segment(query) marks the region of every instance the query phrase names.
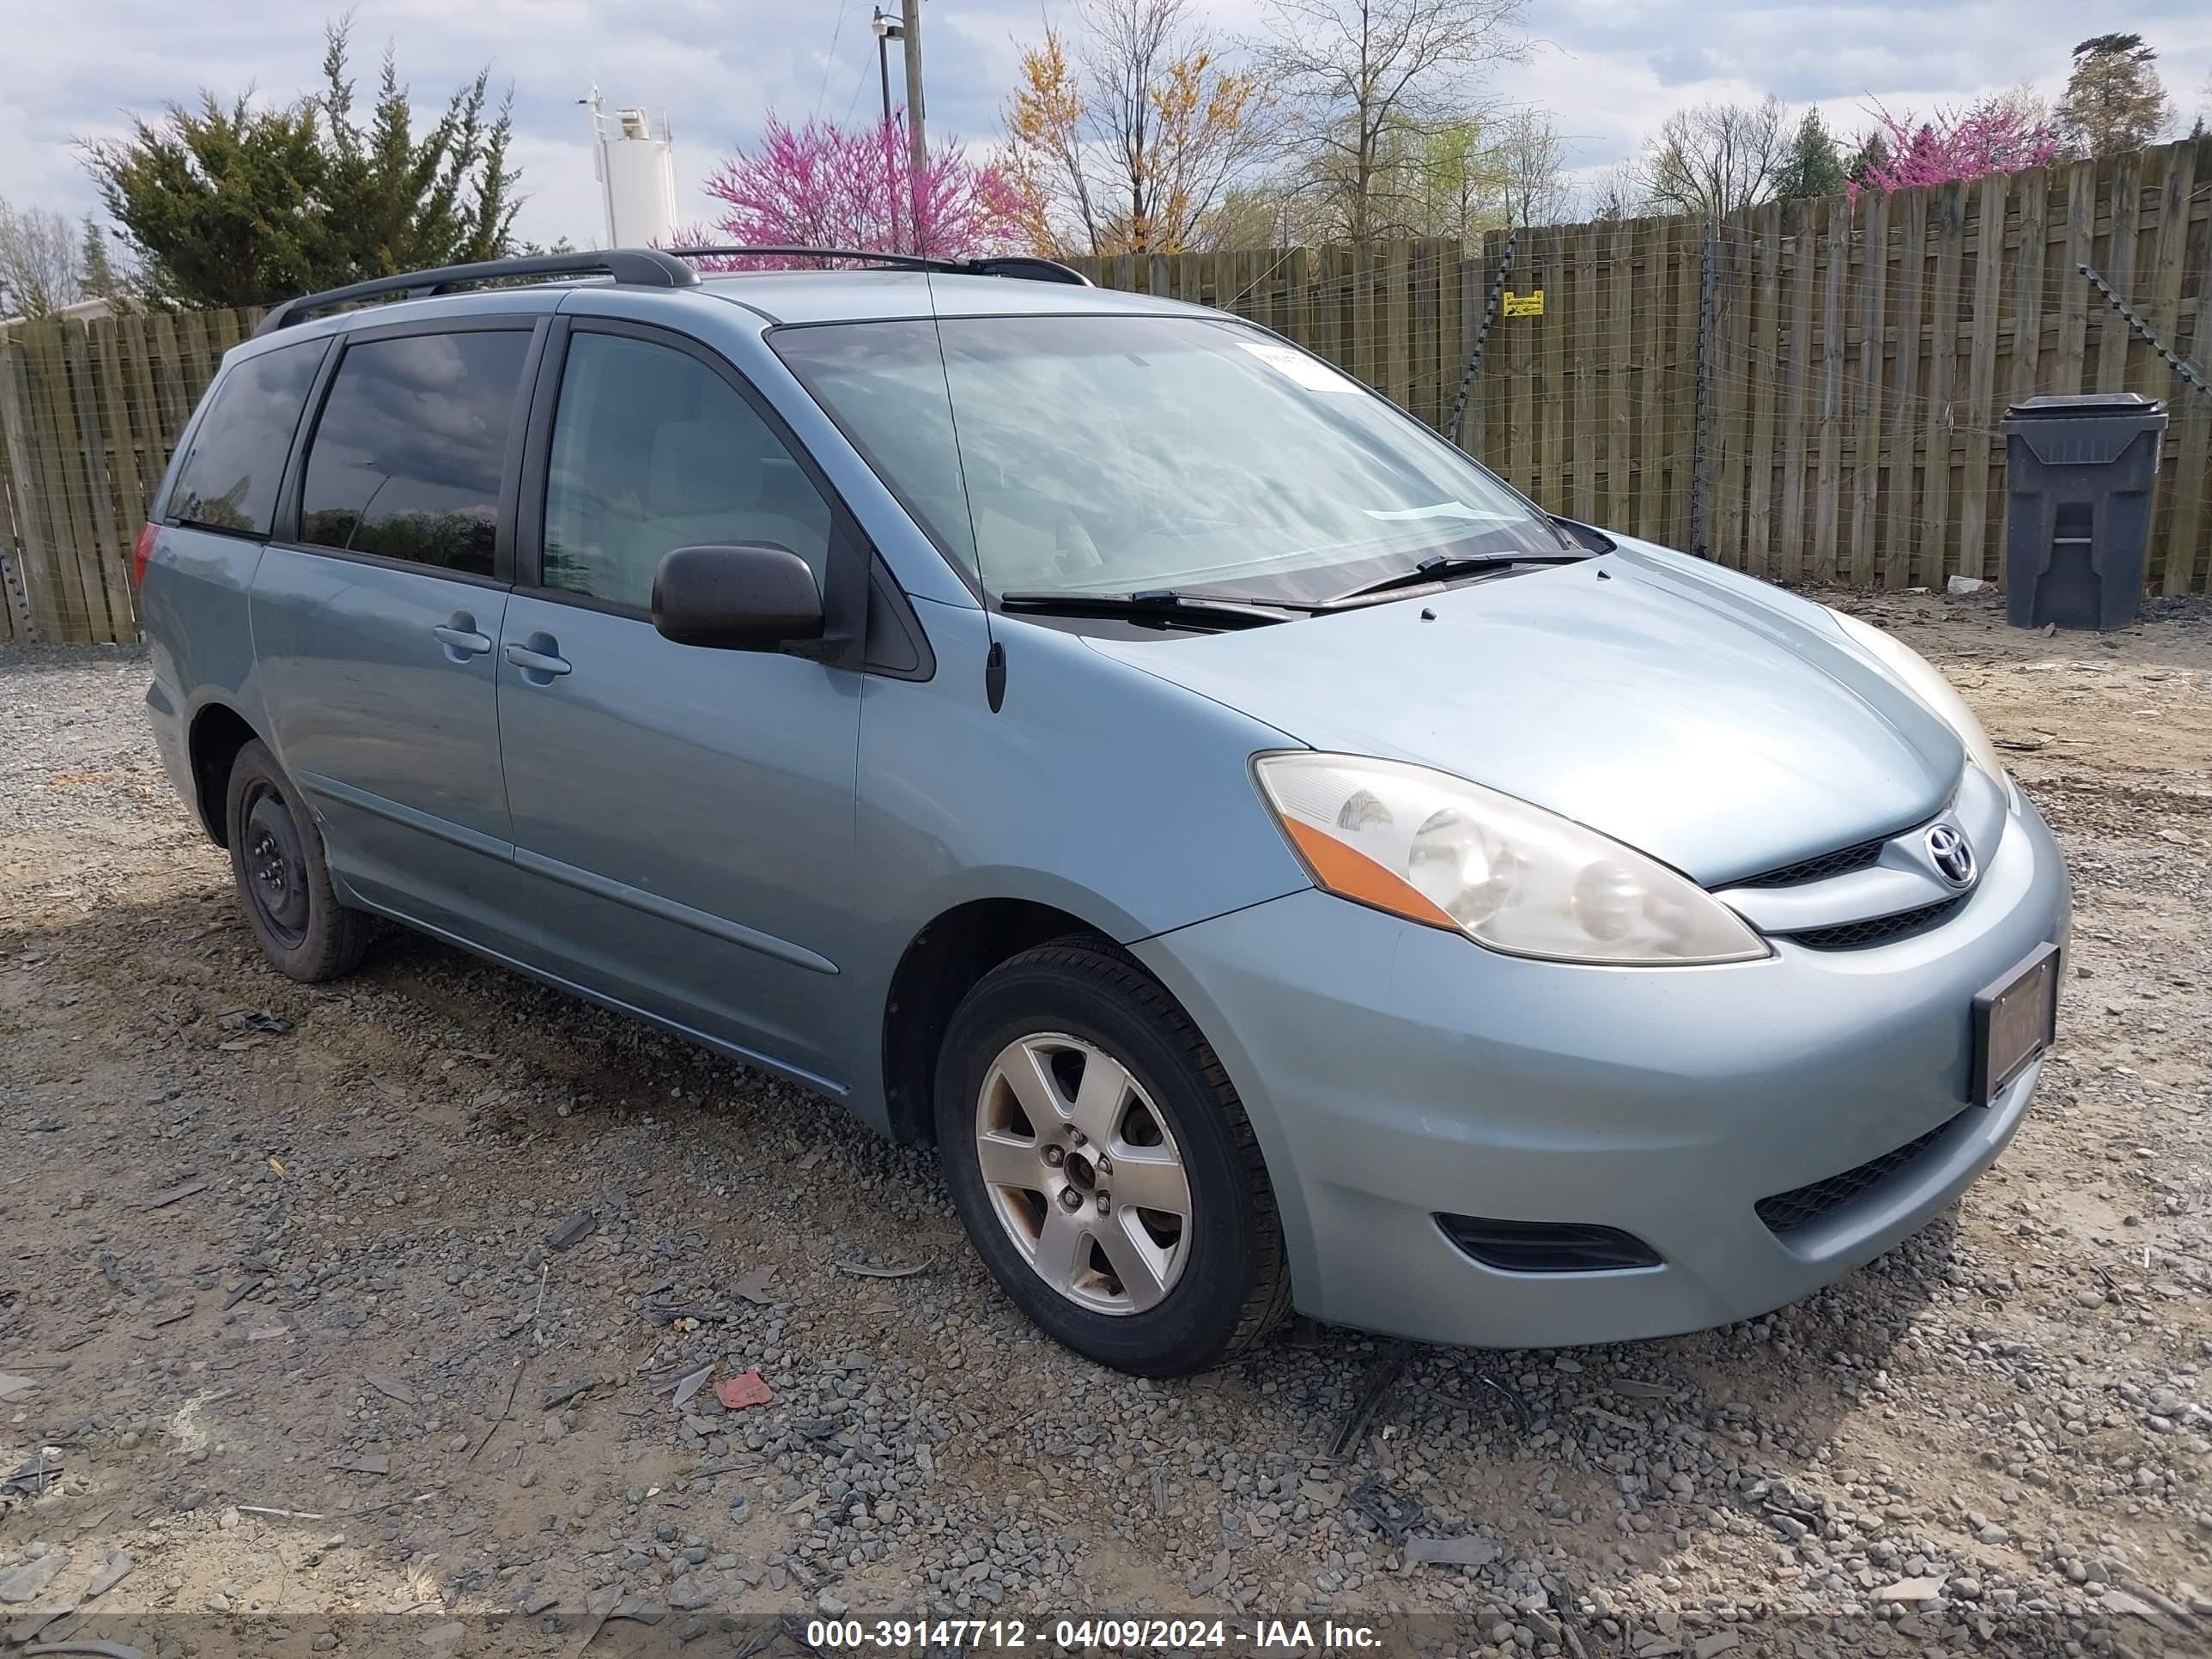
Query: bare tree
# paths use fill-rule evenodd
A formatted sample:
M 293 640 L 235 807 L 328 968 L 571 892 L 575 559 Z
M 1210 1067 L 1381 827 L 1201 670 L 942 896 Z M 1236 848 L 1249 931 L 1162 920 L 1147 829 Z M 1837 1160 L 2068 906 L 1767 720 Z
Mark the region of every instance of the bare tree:
M 1072 11 L 1076 30 L 1073 46 L 1048 25 L 1042 43 L 1021 51 L 1019 86 L 1006 107 L 1006 162 L 1031 206 L 1030 235 L 1042 252 L 1075 246 L 1090 253 L 1176 252 L 1192 245 L 1228 192 L 1250 169 L 1270 140 L 1271 107 L 1255 76 L 1224 67 L 1213 37 L 1194 21 L 1190 0 L 1082 0 Z
M 1291 245 L 1289 193 L 1270 180 L 1254 185 L 1232 186 L 1206 215 L 1197 229 L 1196 245 L 1207 251 L 1239 250 Z
M 1328 204 L 1297 173 L 1285 171 L 1232 187 L 1200 227 L 1199 245 L 1208 250 L 1316 246 L 1329 240 L 1335 228 L 1328 216 Z
M 1510 228 L 1559 222 L 1568 211 L 1571 195 L 1564 177 L 1565 146 L 1548 112 L 1523 109 L 1512 114 L 1503 125 L 1498 154 L 1503 180 L 1506 222 Z
M 2057 120 L 2049 101 L 2027 81 L 2014 87 L 1978 101 L 1974 107 L 1988 112 L 2009 116 L 2014 125 L 2021 129 L 2057 126 Z M 2208 87 L 2212 87 L 2212 79 L 2208 79 Z
M 18 210 L 0 198 L 0 316 L 20 314 L 35 318 L 76 302 L 82 296 L 78 228 L 62 214 L 33 207 Z
M 1468 240 L 1503 222 L 1504 178 L 1501 156 L 1486 121 L 1478 116 L 1446 117 L 1431 124 L 1393 123 L 1376 143 L 1370 195 L 1369 235 L 1376 240 L 1443 237 Z M 1306 209 L 1306 217 L 1319 219 L 1322 240 L 1340 228 L 1343 170 L 1326 167 L 1292 177 L 1292 193 Z
M 1264 81 L 1297 117 L 1286 133 L 1302 161 L 1309 187 L 1329 198 L 1337 231 L 1355 243 L 1372 240 L 1390 218 L 1386 195 L 1403 171 L 1393 169 L 1394 136 L 1481 112 L 1475 94 L 1487 70 L 1525 58 L 1528 45 L 1515 33 L 1525 0 L 1267 0 L 1271 33 L 1254 44 L 1254 57 Z
M 1644 183 L 1636 161 L 1625 161 L 1597 175 L 1586 187 L 1582 206 L 1584 219 L 1592 222 L 1609 222 L 1635 217 L 1643 213 L 1646 207 Z
M 1684 214 L 1725 215 L 1765 199 L 1789 158 L 1792 143 L 1782 102 L 1771 95 L 1755 106 L 1711 102 L 1675 112 L 1663 121 L 1658 136 L 1648 141 L 1639 167 L 1644 192 L 1656 209 Z

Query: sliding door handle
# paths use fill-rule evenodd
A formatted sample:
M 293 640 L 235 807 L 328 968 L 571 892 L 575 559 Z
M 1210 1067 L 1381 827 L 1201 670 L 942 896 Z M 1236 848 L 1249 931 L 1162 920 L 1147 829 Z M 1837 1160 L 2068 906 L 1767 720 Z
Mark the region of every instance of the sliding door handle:
M 445 647 L 455 661 L 489 652 L 492 648 L 493 640 L 476 629 L 473 618 L 465 614 L 457 614 L 448 623 L 434 626 L 430 631 Z

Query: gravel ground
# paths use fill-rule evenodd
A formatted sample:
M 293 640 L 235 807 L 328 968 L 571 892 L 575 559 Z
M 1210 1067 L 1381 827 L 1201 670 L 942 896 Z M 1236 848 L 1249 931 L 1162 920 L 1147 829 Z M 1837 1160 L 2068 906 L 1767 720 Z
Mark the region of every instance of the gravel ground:
M 0 1501 L 0 1617 L 9 1642 L 136 1628 L 172 1652 L 184 1627 L 289 1652 L 366 1644 L 358 1620 L 401 1613 L 416 1654 L 472 1641 L 498 1610 L 519 1652 L 692 1638 L 744 1614 L 920 1612 L 1049 1625 L 1097 1613 L 1393 1619 L 1425 1649 L 1522 1655 L 2212 1652 L 2212 606 L 2172 601 L 2115 637 L 2016 635 L 1991 603 L 1929 595 L 1848 601 L 1942 663 L 1985 716 L 2072 857 L 2080 909 L 2058 1048 L 2014 1147 L 1951 1215 L 1832 1290 L 1759 1321 L 1680 1340 L 1555 1353 L 1412 1349 L 1303 1324 L 1230 1370 L 1168 1385 L 1104 1374 L 1036 1337 L 968 1252 L 929 1152 L 882 1145 L 832 1106 L 423 939 L 389 933 L 351 981 L 303 988 L 264 969 L 232 906 L 226 860 L 187 823 L 143 732 L 137 653 L 0 651 L 0 1474 L 43 1456 L 60 1484 Z M 771 1401 L 726 1409 L 716 1388 L 757 1369 Z

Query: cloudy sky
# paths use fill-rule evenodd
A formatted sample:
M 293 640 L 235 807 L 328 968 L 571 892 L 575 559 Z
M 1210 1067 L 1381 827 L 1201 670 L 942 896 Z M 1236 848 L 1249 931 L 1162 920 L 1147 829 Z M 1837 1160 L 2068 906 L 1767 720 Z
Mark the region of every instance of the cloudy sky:
M 2006 0 L 2000 3 L 1693 3 L 1689 0 L 1558 0 L 1529 8 L 1527 33 L 1540 43 L 1528 63 L 1498 76 L 1492 93 L 1552 109 L 1579 171 L 1594 173 L 1628 155 L 1671 108 L 1703 100 L 1777 94 L 1796 109 L 1815 102 L 1840 131 L 1856 130 L 1873 100 L 1897 111 L 1956 104 L 2025 82 L 2053 96 L 2063 83 L 2070 46 L 2089 31 L 2136 30 L 2155 48 L 2183 125 L 2212 103 L 2212 5 L 2196 0 L 2117 4 Z M 698 183 L 719 160 L 753 139 L 763 112 L 865 119 L 878 94 L 868 0 L 355 0 L 356 53 L 364 81 L 389 40 L 422 107 L 483 64 L 515 89 L 526 237 L 596 243 L 601 222 L 581 100 L 595 82 L 611 105 L 643 104 L 673 125 L 682 213 L 707 216 Z M 149 112 L 205 88 L 289 97 L 315 79 L 325 9 L 298 0 L 236 0 L 186 8 L 168 0 L 0 0 L 0 33 L 10 56 L 9 95 L 0 107 L 0 198 L 78 215 L 95 204 L 74 144 L 123 131 L 129 112 Z M 924 15 L 931 130 L 981 143 L 995 137 L 1019 39 L 1032 38 L 1066 0 L 925 0 Z M 1194 0 L 1224 37 L 1264 30 L 1268 0 Z

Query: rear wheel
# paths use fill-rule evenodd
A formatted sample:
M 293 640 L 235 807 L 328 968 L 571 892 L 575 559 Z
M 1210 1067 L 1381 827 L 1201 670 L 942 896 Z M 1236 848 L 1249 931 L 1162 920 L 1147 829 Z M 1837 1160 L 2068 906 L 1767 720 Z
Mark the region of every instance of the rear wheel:
M 343 976 L 358 965 L 373 927 L 367 914 L 345 906 L 337 898 L 330 880 L 322 838 L 303 801 L 264 744 L 256 739 L 242 745 L 233 763 L 226 793 L 227 837 L 239 901 L 264 956 L 281 973 L 309 983 Z
M 1066 940 L 1024 952 L 988 975 L 961 1004 L 947 1030 L 938 1079 L 937 1134 L 954 1200 L 976 1248 L 1003 1286 L 1047 1334 L 1091 1358 L 1135 1374 L 1170 1376 L 1205 1369 L 1255 1344 L 1288 1312 L 1290 1283 L 1273 1197 L 1249 1120 L 1210 1046 L 1163 988 L 1133 962 L 1102 945 Z

